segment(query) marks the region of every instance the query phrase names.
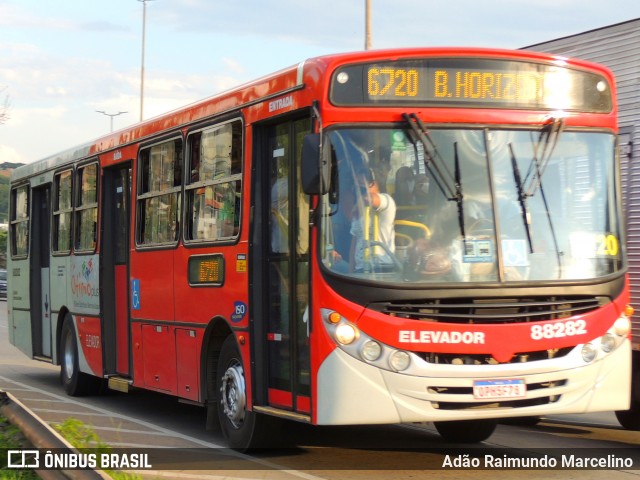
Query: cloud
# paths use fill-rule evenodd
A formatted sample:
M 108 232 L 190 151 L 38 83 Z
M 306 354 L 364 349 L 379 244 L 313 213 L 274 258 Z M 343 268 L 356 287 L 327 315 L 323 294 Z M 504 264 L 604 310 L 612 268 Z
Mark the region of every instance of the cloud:
M 32 10 L 28 10 L 14 3 L 8 2 L 0 2 L 0 28 L 23 29 L 53 30 L 72 31 L 87 31 L 100 33 L 109 32 L 121 32 L 130 30 L 122 24 L 105 20 L 91 20 L 85 21 L 81 19 L 74 19 L 69 16 L 58 15 L 44 11 L 39 13 Z
M 241 63 L 234 59 L 226 57 L 222 57 L 222 62 L 226 67 L 229 70 L 237 74 L 242 75 L 246 75 L 247 72 L 245 67 Z
M 533 42 L 564 36 L 622 21 L 629 18 L 629 12 L 637 10 L 637 0 L 617 0 L 615 5 L 602 9 L 602 4 L 580 0 L 495 0 L 488 3 L 475 0 L 459 0 L 447 3 L 419 0 L 372 0 L 372 28 L 374 49 L 412 46 L 466 45 L 517 48 Z M 364 1 L 325 0 L 321 4 L 296 0 L 275 0 L 268 2 L 253 0 L 239 0 L 232 2 L 213 2 L 209 0 L 190 0 L 187 8 L 173 2 L 152 2 L 148 8 L 148 21 L 169 30 L 182 33 L 193 32 L 211 36 L 230 35 L 237 39 L 255 39 L 255 51 L 263 51 L 265 42 L 285 42 L 311 46 L 319 46 L 335 51 L 361 50 L 364 43 Z M 233 40 L 224 47 L 233 49 Z M 273 50 L 272 55 L 277 58 L 278 52 Z
M 23 162 L 23 160 L 21 156 L 16 149 L 9 146 L 3 145 L 0 144 L 0 159 L 2 159 L 2 162 L 8 162 L 12 163 Z

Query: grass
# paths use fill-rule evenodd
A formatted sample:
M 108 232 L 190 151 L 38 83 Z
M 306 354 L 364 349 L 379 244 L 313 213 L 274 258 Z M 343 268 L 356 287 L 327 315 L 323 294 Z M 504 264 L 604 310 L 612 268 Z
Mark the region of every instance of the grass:
M 7 449 L 29 448 L 30 444 L 24 437 L 18 428 L 11 424 L 4 416 L 0 415 L 0 477 L 4 480 L 35 480 L 40 478 L 32 469 L 18 470 L 9 469 L 4 466 L 8 466 Z
M 0 415 L 0 480 L 36 480 L 40 478 L 32 469 L 17 470 L 8 468 L 7 449 L 31 448 L 30 443 L 24 437 L 19 429 L 8 421 L 4 416 Z M 102 441 L 96 433 L 93 428 L 76 419 L 69 418 L 62 423 L 53 427 L 70 443 L 78 449 L 88 450 L 93 454 L 111 453 L 111 447 Z M 119 471 L 108 470 L 105 472 L 115 480 L 142 480 L 141 476 Z
M 68 418 L 62 423 L 54 426 L 54 429 L 59 433 L 70 443 L 75 447 L 79 449 L 88 450 L 92 453 L 101 454 L 111 452 L 111 447 L 102 441 L 91 426 L 87 425 L 81 421 L 73 418 Z M 105 472 L 115 480 L 142 480 L 142 477 L 124 472 L 109 470 Z

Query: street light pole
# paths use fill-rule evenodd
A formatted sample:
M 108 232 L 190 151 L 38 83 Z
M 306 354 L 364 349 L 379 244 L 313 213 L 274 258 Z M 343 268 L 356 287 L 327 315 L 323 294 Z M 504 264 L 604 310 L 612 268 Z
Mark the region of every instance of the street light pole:
M 142 36 L 141 64 L 140 96 L 140 121 L 143 121 L 144 94 L 145 53 L 146 22 L 146 3 L 153 0 L 137 0 L 143 4 Z
M 97 112 L 110 117 L 110 131 L 113 132 L 113 118 L 122 114 L 128 113 L 129 112 L 123 111 L 121 111 L 117 113 L 111 114 L 107 113 L 104 111 L 95 111 Z
M 371 20 L 371 0 L 365 0 L 365 50 L 370 50 L 372 46 Z

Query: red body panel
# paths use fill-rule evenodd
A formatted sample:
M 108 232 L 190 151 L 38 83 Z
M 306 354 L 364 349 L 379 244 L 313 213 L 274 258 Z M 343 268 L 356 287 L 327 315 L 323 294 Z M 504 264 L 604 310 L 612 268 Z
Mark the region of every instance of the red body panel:
M 183 329 L 177 328 L 175 331 L 176 342 L 177 384 L 177 395 L 181 397 L 196 401 L 198 400 L 199 388 L 199 362 L 200 364 L 199 346 L 202 340 L 201 335 L 201 331 L 190 329 Z
M 75 318 L 78 334 L 78 343 L 83 355 L 92 371 L 96 375 L 101 376 L 103 371 L 101 326 L 100 319 L 95 317 L 79 316 Z
M 143 325 L 142 329 L 144 380 L 144 385 L 148 388 L 165 391 L 175 394 L 177 393 L 176 370 L 176 347 L 174 337 L 174 332 L 167 326 Z

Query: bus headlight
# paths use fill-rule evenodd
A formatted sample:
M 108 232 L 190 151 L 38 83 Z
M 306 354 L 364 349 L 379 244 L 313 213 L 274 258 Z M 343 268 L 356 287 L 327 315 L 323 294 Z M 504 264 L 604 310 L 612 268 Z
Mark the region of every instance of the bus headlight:
M 596 357 L 597 355 L 597 349 L 593 344 L 589 343 L 586 343 L 582 348 L 582 357 L 585 362 L 588 363 L 592 362 Z
M 367 340 L 362 346 L 360 352 L 362 358 L 370 362 L 373 362 L 379 359 L 382 353 L 382 346 L 377 342 L 373 340 Z
M 611 333 L 608 333 L 601 337 L 601 346 L 602 350 L 606 353 L 608 353 L 615 349 L 616 345 L 616 340 L 615 336 Z
M 630 330 L 631 326 L 630 322 L 629 317 L 625 316 L 620 316 L 615 322 L 613 327 L 616 334 L 617 335 L 622 337 L 627 336 Z
M 335 331 L 335 335 L 336 339 L 340 344 L 344 345 L 348 345 L 352 343 L 356 339 L 358 335 L 356 328 L 352 325 L 348 323 L 341 323 L 336 327 Z
M 349 319 L 357 316 L 357 314 L 349 314 L 345 317 L 340 313 L 330 309 L 321 309 L 323 325 L 338 349 L 370 367 L 382 369 L 394 373 L 415 373 L 414 369 L 419 371 L 424 360 L 412 353 L 398 349 L 373 338 L 368 335 L 365 331 L 361 331 L 356 322 Z
M 389 364 L 392 369 L 396 371 L 401 371 L 405 370 L 409 367 L 410 361 L 410 357 L 408 353 L 404 351 L 394 351 L 389 358 Z

